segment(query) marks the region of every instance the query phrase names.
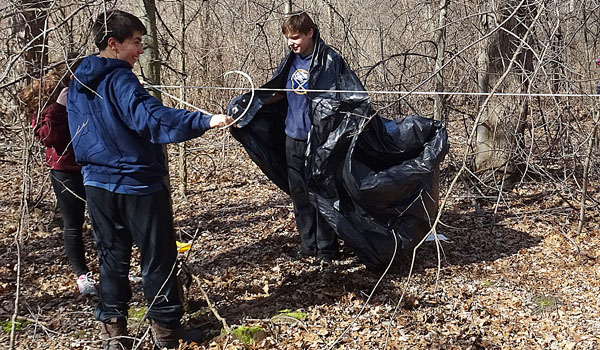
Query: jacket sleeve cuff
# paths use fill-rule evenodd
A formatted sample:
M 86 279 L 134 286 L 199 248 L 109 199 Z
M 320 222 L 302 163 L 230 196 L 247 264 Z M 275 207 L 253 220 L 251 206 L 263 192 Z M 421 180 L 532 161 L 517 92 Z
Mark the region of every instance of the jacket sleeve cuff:
M 210 121 L 212 117 L 211 115 L 206 115 L 199 113 L 201 115 L 200 120 L 200 128 L 205 131 L 206 130 L 210 129 Z

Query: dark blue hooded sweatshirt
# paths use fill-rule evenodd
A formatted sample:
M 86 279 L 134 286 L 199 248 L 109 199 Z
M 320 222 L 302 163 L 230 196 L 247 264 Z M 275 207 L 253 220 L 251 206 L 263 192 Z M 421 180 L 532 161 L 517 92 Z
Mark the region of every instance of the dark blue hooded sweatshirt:
M 117 193 L 148 193 L 161 188 L 162 178 L 167 174 L 161 144 L 180 142 L 202 135 L 209 127 L 210 117 L 201 113 L 166 107 L 157 99 L 148 94 L 131 70 L 131 66 L 127 61 L 93 56 L 86 57 L 76 71 L 69 87 L 67 107 L 70 131 L 77 162 L 82 165 L 84 184 L 103 188 Z

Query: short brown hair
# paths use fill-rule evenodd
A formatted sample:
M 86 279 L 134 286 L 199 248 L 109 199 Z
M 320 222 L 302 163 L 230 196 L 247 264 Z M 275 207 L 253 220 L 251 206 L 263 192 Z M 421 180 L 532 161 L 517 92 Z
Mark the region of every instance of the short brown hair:
M 295 14 L 290 16 L 285 19 L 281 26 L 283 34 L 287 36 L 290 33 L 295 33 L 308 34 L 310 30 L 317 31 L 318 27 L 317 26 L 306 12 L 301 12 L 303 13 Z
M 94 36 L 94 42 L 100 51 L 104 50 L 108 45 L 108 38 L 113 37 L 120 43 L 133 36 L 134 32 L 139 31 L 142 35 L 146 35 L 146 28 L 139 18 L 129 13 L 118 10 L 110 10 L 105 13 L 101 13 L 93 24 L 92 28 L 92 32 Z

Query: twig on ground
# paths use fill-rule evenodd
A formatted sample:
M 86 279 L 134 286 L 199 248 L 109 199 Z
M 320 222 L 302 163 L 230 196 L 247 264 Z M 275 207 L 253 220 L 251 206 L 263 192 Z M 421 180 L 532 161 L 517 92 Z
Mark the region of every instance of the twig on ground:
M 197 284 L 206 301 L 209 308 L 217 319 L 222 323 L 223 327 L 228 334 L 231 330 L 226 321 L 224 318 L 222 318 L 217 310 L 214 306 L 203 287 L 202 288 L 202 283 L 200 279 L 195 275 L 191 273 L 191 276 Z

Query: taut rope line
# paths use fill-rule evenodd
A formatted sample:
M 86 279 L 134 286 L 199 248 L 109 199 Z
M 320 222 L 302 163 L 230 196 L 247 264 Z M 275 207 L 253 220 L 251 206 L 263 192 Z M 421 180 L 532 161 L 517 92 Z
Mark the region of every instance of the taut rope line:
M 251 106 L 255 94 L 255 90 L 253 82 L 251 77 L 247 73 L 237 70 L 229 71 L 224 74 L 224 76 L 234 73 L 241 75 L 249 81 L 251 88 L 251 93 L 250 100 L 247 105 L 243 112 L 235 119 L 230 123 L 224 126 L 219 128 L 220 130 L 225 129 L 233 125 L 239 121 L 247 112 Z M 215 114 L 202 109 L 183 100 L 178 97 L 168 93 L 160 88 L 167 88 L 171 86 L 159 85 L 153 85 L 149 83 L 142 80 L 141 82 L 143 85 L 156 90 L 181 103 L 198 111 L 202 113 L 211 116 Z M 227 89 L 243 90 L 247 90 L 244 88 L 229 88 Z M 186 88 L 182 86 L 178 88 Z
M 521 93 L 509 92 L 503 93 L 493 92 L 471 92 L 449 91 L 404 91 L 382 90 L 337 90 L 333 89 L 329 90 L 319 89 L 305 89 L 306 92 L 324 93 L 328 92 L 337 93 L 375 94 L 406 95 L 436 95 L 459 96 L 486 96 L 490 95 L 499 96 L 528 97 L 600 97 L 598 94 L 584 94 L 554 93 Z M 155 89 L 161 88 L 165 89 L 172 88 L 225 90 L 247 90 L 245 88 L 210 86 L 195 86 L 173 85 L 149 85 Z M 294 89 L 278 88 L 253 88 L 253 91 L 280 92 L 291 92 L 295 91 Z M 251 82 L 251 78 L 245 73 L 238 71 L 231 71 L 226 73 L 236 72 L 243 75 Z
M 153 85 L 143 80 L 141 80 L 141 82 L 143 86 L 160 92 L 177 101 L 202 113 L 208 115 L 212 116 L 213 114 L 196 106 L 189 103 L 178 97 L 168 93 L 160 88 L 165 86 L 157 85 Z

